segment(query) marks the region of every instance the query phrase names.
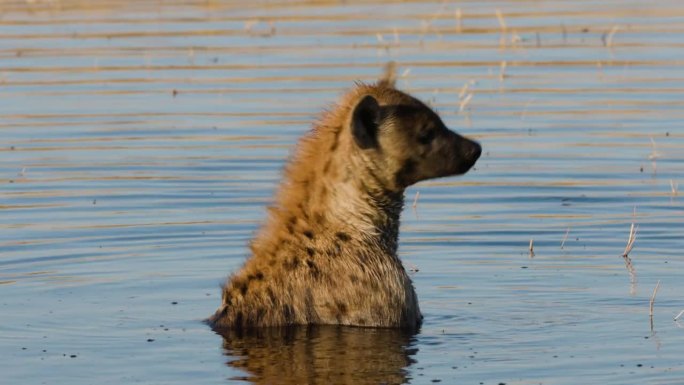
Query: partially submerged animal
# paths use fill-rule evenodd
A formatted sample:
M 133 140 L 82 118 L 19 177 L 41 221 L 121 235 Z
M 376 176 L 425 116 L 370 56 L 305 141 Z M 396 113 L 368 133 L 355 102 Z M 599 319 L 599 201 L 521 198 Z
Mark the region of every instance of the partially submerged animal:
M 301 139 L 292 158 L 287 166 L 268 219 L 251 244 L 251 255 L 242 268 L 230 277 L 223 288 L 222 305 L 208 321 L 216 329 L 315 324 L 336 324 L 375 327 L 398 327 L 416 329 L 422 321 L 415 290 L 397 254 L 400 214 L 404 204 L 404 191 L 409 186 L 423 180 L 466 173 L 482 154 L 480 145 L 449 130 L 435 112 L 419 100 L 395 88 L 392 66 L 388 66 L 385 76 L 375 84 L 359 83 Z

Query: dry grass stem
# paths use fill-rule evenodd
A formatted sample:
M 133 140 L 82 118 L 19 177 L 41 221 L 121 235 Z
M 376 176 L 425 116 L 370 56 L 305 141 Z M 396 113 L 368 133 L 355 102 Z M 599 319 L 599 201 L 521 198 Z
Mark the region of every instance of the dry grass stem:
M 678 194 L 678 183 L 674 182 L 671 178 L 670 180 L 671 190 L 673 196 L 677 196 Z
M 636 276 L 636 272 L 629 254 L 632 250 L 635 242 L 638 228 L 634 223 L 632 223 L 628 240 L 626 247 L 622 255 L 627 269 L 630 276 L 630 293 L 633 294 L 635 293 L 635 287 L 637 280 Z
M 674 321 L 678 321 L 680 317 L 681 318 L 684 314 L 684 310 L 682 310 L 678 315 L 674 317 Z
M 628 241 L 625 249 L 622 255 L 623 257 L 628 258 L 629 254 L 632 250 L 635 242 L 638 228 L 633 222 L 630 228 L 630 229 L 630 231 Z
M 459 113 L 463 112 L 468 105 L 472 98 L 473 98 L 473 94 L 471 93 L 469 93 L 460 103 L 459 109 Z
M 461 89 L 458 96 L 459 100 L 462 100 L 464 96 L 465 96 L 467 92 L 469 87 L 469 83 L 465 83 Z
M 507 63 L 506 61 L 502 61 L 500 64 L 500 68 L 499 79 L 500 82 L 503 82 L 506 76 L 505 71 L 506 71 Z
M 529 250 L 530 259 L 531 257 L 532 259 L 535 255 L 534 248 L 534 243 L 533 239 L 530 239 Z
M 503 15 L 500 9 L 496 9 L 495 12 L 501 29 L 502 33 L 505 33 L 507 29 L 507 25 Z
M 499 9 L 496 9 L 495 12 L 500 26 L 501 32 L 500 43 L 499 41 L 500 47 L 505 47 L 506 43 L 506 41 L 507 27 L 506 22 L 502 13 Z
M 417 191 L 414 198 L 412 206 L 414 210 L 415 209 L 417 208 L 418 200 L 421 192 Z
M 655 299 L 660 285 L 660 280 L 659 280 L 656 285 L 654 289 L 653 293 L 650 300 L 649 307 L 649 313 L 650 317 L 653 317 L 653 312 Z
M 567 239 L 569 234 L 570 228 L 568 227 L 563 238 L 561 242 L 560 248 L 563 249 L 564 247 L 564 245 Z
M 652 151 L 650 155 L 649 153 L 649 159 L 655 159 L 659 158 L 661 154 L 657 151 L 657 144 L 653 138 L 654 137 L 650 137 L 651 144 L 652 146 Z
M 604 46 L 608 47 L 612 47 L 613 39 L 614 36 L 620 27 L 616 25 L 611 28 L 611 30 L 607 33 L 605 33 L 602 37 L 603 42 Z
M 657 145 L 653 137 L 650 137 L 651 144 L 652 146 L 652 150 L 648 157 L 649 161 L 650 159 L 652 163 L 653 172 L 656 173 L 657 171 L 657 160 L 661 155 L 659 151 L 658 153 L 657 146 Z

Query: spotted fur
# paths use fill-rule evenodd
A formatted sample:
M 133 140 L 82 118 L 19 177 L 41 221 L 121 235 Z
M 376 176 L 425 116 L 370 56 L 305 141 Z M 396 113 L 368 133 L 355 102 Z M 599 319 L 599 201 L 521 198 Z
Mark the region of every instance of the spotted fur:
M 363 326 L 417 328 L 422 319 L 413 285 L 397 254 L 400 214 L 403 208 L 405 187 L 422 180 L 464 173 L 475 163 L 481 152 L 479 145 L 447 129 L 437 114 L 420 101 L 395 88 L 393 71 L 389 71 L 377 84 L 358 83 L 334 108 L 324 114 L 309 133 L 302 138 L 287 166 L 268 218 L 250 245 L 252 254 L 243 267 L 229 278 L 223 288 L 222 305 L 208 321 L 214 328 L 242 328 L 302 324 L 337 324 Z

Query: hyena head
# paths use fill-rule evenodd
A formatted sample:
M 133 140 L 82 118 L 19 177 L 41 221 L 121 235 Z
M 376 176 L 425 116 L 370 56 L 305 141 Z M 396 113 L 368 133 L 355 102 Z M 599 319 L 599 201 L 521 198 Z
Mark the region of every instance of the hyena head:
M 367 94 L 361 95 L 352 110 L 349 121 L 350 130 L 355 143 L 359 147 L 364 158 L 371 162 L 385 188 L 394 191 L 402 191 L 407 187 L 420 181 L 435 178 L 464 174 L 475 164 L 481 153 L 481 148 L 479 144 L 448 129 L 438 115 L 430 108 L 420 101 L 381 82 L 378 86 L 370 86 Z

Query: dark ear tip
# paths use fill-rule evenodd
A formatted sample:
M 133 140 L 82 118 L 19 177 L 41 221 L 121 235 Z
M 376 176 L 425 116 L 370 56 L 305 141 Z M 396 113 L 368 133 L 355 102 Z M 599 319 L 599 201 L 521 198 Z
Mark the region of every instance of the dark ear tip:
M 376 98 L 371 95 L 366 95 L 355 105 L 352 115 L 351 127 L 353 136 L 356 142 L 360 148 L 365 149 L 376 147 L 377 143 L 376 138 L 378 127 L 380 123 L 380 107 Z
M 355 118 L 361 119 L 365 124 L 374 123 L 375 126 L 379 123 L 380 113 L 380 106 L 378 100 L 374 96 L 370 95 L 365 95 L 357 104 L 354 109 L 354 114 Z
M 374 109 L 379 107 L 379 105 L 377 99 L 371 95 L 365 95 L 359 102 L 357 105 L 357 108 L 361 107 L 362 109 L 373 108 Z

